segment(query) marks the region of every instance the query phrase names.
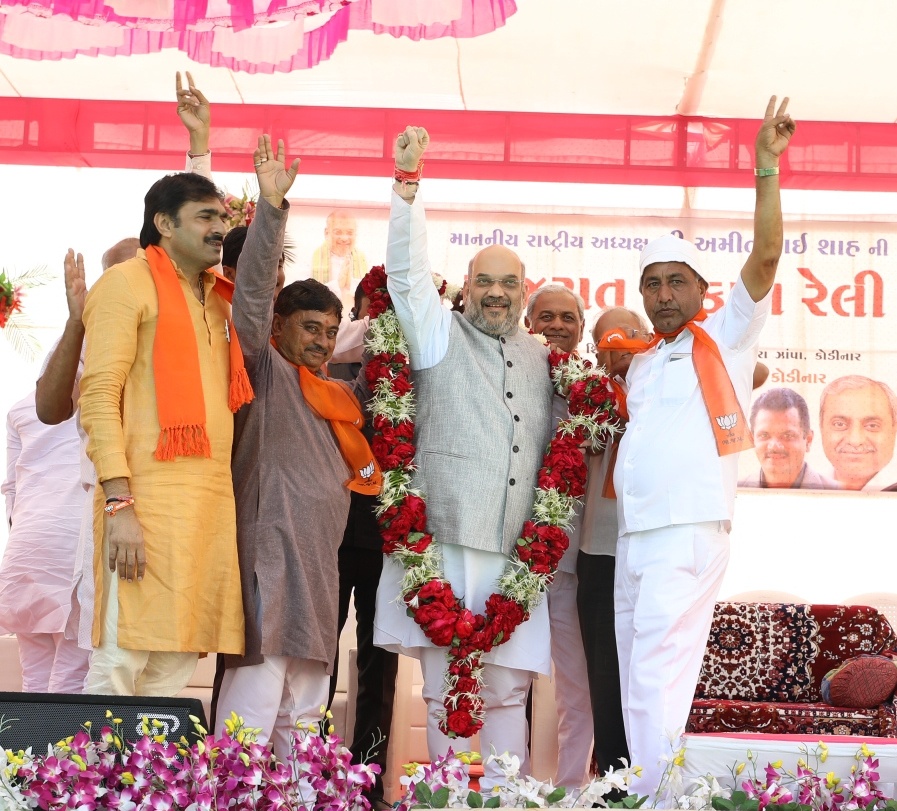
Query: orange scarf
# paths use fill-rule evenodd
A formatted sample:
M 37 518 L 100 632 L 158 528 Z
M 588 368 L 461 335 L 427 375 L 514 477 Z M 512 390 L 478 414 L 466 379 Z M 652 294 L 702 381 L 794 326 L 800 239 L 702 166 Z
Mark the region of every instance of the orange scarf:
M 674 337 L 687 328 L 694 336 L 693 361 L 704 401 L 707 409 L 719 456 L 729 455 L 753 447 L 753 441 L 743 413 L 716 343 L 696 322 L 708 318 L 703 308 L 692 320 L 672 333 L 657 333 L 650 343 L 636 338 L 628 338 L 622 330 L 617 329 L 606 332 L 597 344 L 597 349 L 615 351 L 628 350 L 639 354 L 667 337 Z M 612 499 L 616 497 L 613 482 L 613 475 L 619 443 L 615 441 L 605 452 L 611 455 L 602 492 L 603 497 Z M 617 395 L 618 412 L 623 419 L 628 421 L 625 390 L 617 381 L 611 380 L 612 385 Z
M 697 322 L 707 318 L 707 312 L 702 308 L 694 318 L 673 333 L 657 333 L 648 346 L 654 346 L 664 339 L 674 337 L 687 328 L 694 336 L 692 357 L 703 399 L 709 417 L 719 456 L 734 454 L 753 447 L 753 441 L 748 425 L 716 343 Z
M 648 342 L 641 339 L 628 337 L 622 329 L 612 329 L 603 334 L 596 347 L 597 349 L 612 351 L 628 350 L 635 354 L 645 351 L 648 347 Z M 602 490 L 602 497 L 610 499 L 616 498 L 613 482 L 614 470 L 619 447 L 620 436 L 615 436 L 603 453 L 610 454 L 609 461 Z M 616 395 L 617 412 L 624 422 L 628 422 L 627 396 L 625 388 L 615 379 L 611 378 L 610 383 Z
M 352 491 L 367 495 L 378 495 L 382 485 L 382 473 L 360 428 L 364 423 L 361 407 L 351 390 L 342 382 L 319 377 L 306 367 L 297 365 L 283 358 L 298 371 L 299 384 L 305 401 L 314 414 L 328 421 L 338 443 L 342 457 L 352 472 L 352 476 L 345 482 L 345 486 Z M 272 339 L 271 343 L 276 347 L 276 342 Z
M 211 456 L 210 441 L 205 428 L 206 414 L 196 339 L 186 299 L 173 265 L 165 250 L 150 244 L 145 252 L 158 296 L 159 310 L 153 353 L 153 363 L 157 409 L 161 431 L 154 456 L 160 460 L 172 460 L 177 456 Z M 253 393 L 235 330 L 231 323 L 229 348 L 231 376 L 228 407 L 234 412 L 253 399 Z M 233 285 L 218 274 L 213 290 L 228 302 L 232 299 Z

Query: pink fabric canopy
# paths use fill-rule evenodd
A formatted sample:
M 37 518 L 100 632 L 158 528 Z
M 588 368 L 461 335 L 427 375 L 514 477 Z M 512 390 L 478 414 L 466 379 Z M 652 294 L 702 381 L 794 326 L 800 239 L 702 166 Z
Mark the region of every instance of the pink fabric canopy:
M 170 49 L 180 50 L 196 62 L 251 73 L 288 72 L 312 67 L 329 58 L 353 29 L 419 40 L 445 37 L 462 38 L 480 36 L 501 27 L 516 10 L 515 0 L 0 0 L 0 53 L 20 58 L 59 60 L 82 54 L 91 56 L 145 54 Z
M 387 177 L 393 168 L 392 146 L 394 137 L 410 120 L 440 135 L 427 154 L 427 177 L 485 180 L 695 186 L 753 187 L 753 145 L 757 120 L 686 117 L 578 115 L 466 111 L 216 104 L 214 108 L 214 161 L 217 171 L 251 172 L 250 148 L 260 131 L 285 140 L 287 155 L 301 155 L 303 174 Z M 184 130 L 170 103 L 28 98 L 6 98 L 0 108 L 0 163 L 168 170 L 184 157 Z M 782 160 L 782 187 L 847 191 L 897 191 L 897 124 L 800 121 L 800 134 Z

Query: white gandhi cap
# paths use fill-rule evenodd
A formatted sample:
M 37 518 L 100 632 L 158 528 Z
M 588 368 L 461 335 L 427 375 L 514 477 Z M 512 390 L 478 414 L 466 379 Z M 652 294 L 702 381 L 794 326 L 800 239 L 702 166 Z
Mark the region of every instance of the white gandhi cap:
M 652 264 L 662 262 L 681 262 L 689 266 L 704 281 L 700 255 L 695 245 L 691 242 L 671 234 L 667 234 L 651 241 L 642 249 L 639 261 L 640 281 L 646 268 Z

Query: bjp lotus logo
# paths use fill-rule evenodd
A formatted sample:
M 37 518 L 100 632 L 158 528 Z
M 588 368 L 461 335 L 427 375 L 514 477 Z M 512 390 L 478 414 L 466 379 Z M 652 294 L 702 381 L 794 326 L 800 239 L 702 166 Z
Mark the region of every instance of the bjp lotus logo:
M 734 429 L 738 422 L 738 413 L 733 413 L 728 415 L 724 415 L 716 417 L 716 421 L 720 428 L 730 431 Z
M 372 459 L 369 464 L 359 470 L 360 477 L 363 479 L 368 479 L 372 477 L 374 473 L 375 469 L 375 464 Z

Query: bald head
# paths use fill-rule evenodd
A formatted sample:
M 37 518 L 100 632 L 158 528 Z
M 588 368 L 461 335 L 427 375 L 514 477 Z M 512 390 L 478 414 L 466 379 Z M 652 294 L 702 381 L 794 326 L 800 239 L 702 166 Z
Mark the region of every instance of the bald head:
M 621 307 L 613 307 L 604 311 L 597 320 L 592 331 L 593 340 L 597 346 L 603 335 L 612 330 L 621 329 L 628 336 L 632 337 L 647 338 L 648 332 L 644 321 L 638 314 L 631 310 Z M 614 376 L 625 377 L 632 359 L 632 352 L 628 350 L 612 351 L 602 349 L 596 351 L 598 362 L 607 369 L 608 374 Z
M 470 260 L 468 268 L 469 278 L 476 273 L 480 273 L 488 275 L 496 275 L 499 271 L 503 274 L 510 272 L 516 272 L 522 280 L 525 276 L 525 269 L 523 263 L 515 252 L 502 245 L 493 245 L 482 249 Z
M 103 254 L 101 262 L 103 271 L 104 271 L 115 265 L 126 261 L 135 257 L 140 245 L 139 239 L 131 237 L 123 239 L 111 247 Z

